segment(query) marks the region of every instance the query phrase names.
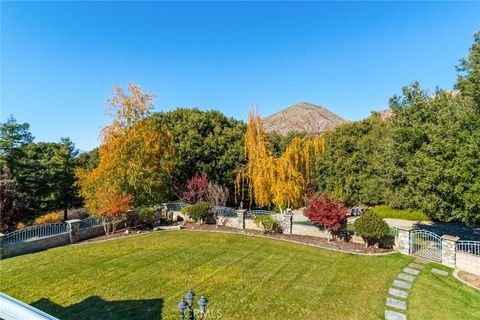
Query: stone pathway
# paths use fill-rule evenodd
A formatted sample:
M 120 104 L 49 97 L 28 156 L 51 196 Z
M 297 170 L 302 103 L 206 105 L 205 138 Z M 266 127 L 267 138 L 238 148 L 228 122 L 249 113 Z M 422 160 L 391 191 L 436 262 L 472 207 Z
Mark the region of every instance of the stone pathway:
M 407 318 L 406 312 L 407 308 L 407 301 L 410 289 L 417 275 L 419 275 L 421 271 L 424 267 L 425 261 L 416 260 L 415 263 L 411 263 L 403 269 L 403 271 L 397 275 L 397 279 L 394 280 L 391 287 L 388 292 L 388 296 L 386 300 L 385 319 L 388 320 L 406 320 Z
M 439 275 L 446 276 L 448 275 L 448 272 L 446 271 L 434 268 L 433 269 L 432 267 L 431 272 Z

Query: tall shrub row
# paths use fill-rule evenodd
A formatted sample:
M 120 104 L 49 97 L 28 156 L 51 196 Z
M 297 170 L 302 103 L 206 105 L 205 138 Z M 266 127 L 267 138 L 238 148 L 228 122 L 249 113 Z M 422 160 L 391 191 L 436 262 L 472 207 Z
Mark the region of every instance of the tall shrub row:
M 363 204 L 370 205 L 387 204 L 395 208 L 420 209 L 432 219 L 442 221 L 461 221 L 467 223 L 480 223 L 480 99 L 478 93 L 480 89 L 480 33 L 475 36 L 475 42 L 470 51 L 469 58 L 462 60 L 458 69 L 460 73 L 455 92 L 438 90 L 430 94 L 423 90 L 417 82 L 408 87 L 403 88 L 401 95 L 397 95 L 390 99 L 390 114 L 375 113 L 367 119 L 359 122 L 348 123 L 327 134 L 325 138 L 326 143 L 324 155 L 317 160 L 317 183 L 319 190 L 340 199 L 348 205 Z

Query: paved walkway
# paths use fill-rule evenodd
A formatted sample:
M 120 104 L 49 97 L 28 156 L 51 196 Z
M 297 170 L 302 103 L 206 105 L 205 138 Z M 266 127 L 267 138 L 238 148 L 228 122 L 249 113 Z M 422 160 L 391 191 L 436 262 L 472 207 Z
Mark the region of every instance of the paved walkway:
M 400 219 L 396 219 L 386 218 L 385 221 L 391 226 L 398 227 L 407 226 L 412 227 L 418 229 L 422 229 L 430 231 L 435 233 L 440 236 L 445 235 L 457 236 L 463 240 L 480 240 L 480 226 L 468 226 L 462 223 L 453 223 L 431 222 L 421 222 L 409 221 Z
M 413 228 L 427 230 L 435 233 L 440 236 L 445 235 L 458 236 L 462 240 L 480 240 L 480 226 L 468 226 L 462 223 L 451 223 L 433 222 L 421 221 L 423 222 L 405 220 L 401 219 L 385 218 L 384 219 L 391 227 L 404 228 Z M 348 220 L 349 223 L 353 223 L 357 217 L 349 217 Z
M 388 292 L 388 295 L 386 300 L 385 319 L 390 320 L 406 320 L 407 302 L 409 294 L 409 291 L 414 283 L 414 281 L 424 268 L 424 261 L 416 260 L 415 263 L 411 263 L 406 267 L 397 276 Z

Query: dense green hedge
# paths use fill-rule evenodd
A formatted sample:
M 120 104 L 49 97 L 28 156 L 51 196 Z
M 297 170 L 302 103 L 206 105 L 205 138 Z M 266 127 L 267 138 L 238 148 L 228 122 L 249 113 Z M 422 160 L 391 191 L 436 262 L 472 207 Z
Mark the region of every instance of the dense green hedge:
M 371 208 L 368 210 L 383 218 L 391 218 L 408 220 L 415 221 L 430 221 L 429 217 L 419 210 L 397 209 L 392 208 L 386 205 L 380 205 Z
M 475 36 L 475 42 L 471 49 L 469 58 L 461 61 L 459 79 L 456 86 L 460 91 L 449 92 L 438 90 L 432 94 L 428 94 L 416 83 L 404 88 L 401 95 L 393 97 L 390 101 L 391 116 L 384 120 L 383 115 L 375 113 L 366 120 L 348 123 L 325 135 L 326 147 L 324 156 L 317 161 L 317 183 L 320 191 L 328 193 L 350 205 L 361 204 L 372 205 L 387 204 L 391 207 L 399 209 L 413 209 L 420 210 L 433 220 L 448 221 L 460 221 L 468 223 L 480 223 L 480 94 L 480 33 Z

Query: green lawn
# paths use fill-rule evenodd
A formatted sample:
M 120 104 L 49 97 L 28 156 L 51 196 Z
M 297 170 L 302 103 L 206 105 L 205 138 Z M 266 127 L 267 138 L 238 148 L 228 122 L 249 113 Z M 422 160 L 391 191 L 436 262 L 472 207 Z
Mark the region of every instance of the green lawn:
M 446 320 L 469 319 L 480 319 L 480 292 L 461 283 L 452 276 L 452 269 L 437 264 L 431 263 L 426 266 L 425 270 L 421 272 L 414 284 L 410 292 L 408 311 L 408 316 L 412 319 L 431 319 Z M 449 276 L 446 277 L 429 272 L 432 267 L 449 271 Z
M 399 254 L 375 257 L 346 254 L 280 241 L 246 236 L 203 232 L 174 231 L 154 233 L 104 242 L 61 247 L 37 253 L 7 259 L 0 262 L 0 291 L 33 305 L 62 319 L 178 319 L 176 306 L 183 294 L 191 287 L 197 294 L 205 294 L 210 301 L 208 309 L 216 315 L 208 319 L 383 319 L 387 291 L 397 273 L 413 259 Z M 428 292 L 429 299 L 440 299 L 437 293 L 452 289 L 451 296 L 456 293 L 469 295 L 469 301 L 479 298 L 459 285 L 443 287 L 439 282 L 440 291 Z M 437 304 L 432 304 L 430 308 L 435 309 Z
M 392 218 L 408 220 L 413 221 L 430 221 L 430 219 L 422 212 L 418 210 L 408 210 L 394 209 L 389 207 L 385 205 L 380 205 L 382 206 L 377 206 L 370 209 L 375 214 L 383 218 Z

